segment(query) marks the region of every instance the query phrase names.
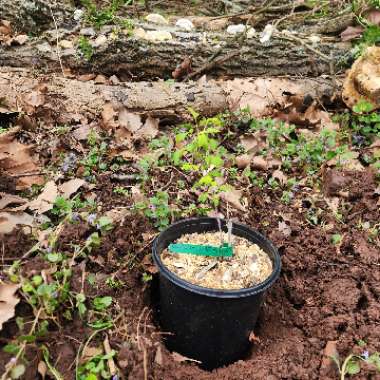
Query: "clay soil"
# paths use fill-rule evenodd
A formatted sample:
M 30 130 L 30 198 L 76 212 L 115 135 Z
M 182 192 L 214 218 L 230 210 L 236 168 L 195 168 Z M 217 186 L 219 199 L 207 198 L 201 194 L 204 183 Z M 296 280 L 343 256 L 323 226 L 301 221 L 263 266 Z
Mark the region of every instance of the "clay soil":
M 152 234 L 152 228 L 144 217 L 128 219 L 105 238 L 100 248 L 95 250 L 86 269 L 88 275 L 93 272 L 97 280 L 97 289 L 86 283 L 85 291 L 87 295 L 111 295 L 116 301 L 119 317 L 118 328 L 110 338 L 111 345 L 118 350 L 117 362 L 127 379 L 155 379 L 174 380 L 197 379 L 201 380 L 276 379 L 337 379 L 336 367 L 324 356 L 326 345 L 334 345 L 342 358 L 353 351 L 359 354 L 364 350 L 356 344 L 359 339 L 366 341 L 365 350 L 372 352 L 380 349 L 379 306 L 380 288 L 379 249 L 369 243 L 367 233 L 355 231 L 352 227 L 360 221 L 377 222 L 380 217 L 372 174 L 364 172 L 359 175 L 347 172 L 344 187 L 351 194 L 356 194 L 351 203 L 352 209 L 346 216 L 350 222 L 341 225 L 342 243 L 338 246 L 331 244 L 331 233 L 301 221 L 311 206 L 306 201 L 298 208 L 287 206 L 279 202 L 275 192 L 266 195 L 256 188 L 249 190 L 250 212 L 240 217 L 241 221 L 259 230 L 273 240 L 281 252 L 283 269 L 279 280 L 267 295 L 254 336 L 251 352 L 241 360 L 227 367 L 208 372 L 200 369 L 194 364 L 174 359 L 164 346 L 164 334 L 154 320 L 155 287 L 156 279 L 147 284 L 141 280 L 142 269 L 152 269 L 149 244 L 141 239 L 141 233 Z M 75 356 L 83 337 L 90 332 L 76 316 L 73 321 L 67 322 L 44 337 L 43 341 L 48 347 L 54 363 L 65 379 L 74 379 Z M 14 260 L 33 245 L 32 239 L 18 230 L 2 238 L 2 261 Z M 79 224 L 75 226 L 67 226 L 60 238 L 60 249 L 64 249 L 66 243 L 83 240 L 90 232 L 87 226 Z M 30 360 L 24 379 L 36 379 L 39 358 L 32 346 L 26 351 L 26 358 Z M 7 343 L 18 330 L 12 320 L 1 333 L 1 344 Z M 325 177 L 325 190 L 330 191 L 333 186 L 344 186 L 335 171 Z M 103 284 L 110 272 L 126 285 L 119 289 L 113 290 Z M 23 270 L 29 273 L 41 270 L 42 259 L 30 257 Z M 380 379 L 371 368 L 364 366 L 356 379 Z M 80 287 L 82 272 L 79 265 L 74 272 L 71 285 L 74 290 Z M 22 302 L 17 308 L 17 314 L 29 319 L 32 311 Z M 285 234 L 276 227 L 285 220 L 291 232 Z M 0 368 L 10 359 L 10 355 L 0 351 Z M 267 213 L 269 205 L 274 212 Z M 369 185 L 363 190 L 362 182 Z M 107 185 L 102 191 L 107 192 Z

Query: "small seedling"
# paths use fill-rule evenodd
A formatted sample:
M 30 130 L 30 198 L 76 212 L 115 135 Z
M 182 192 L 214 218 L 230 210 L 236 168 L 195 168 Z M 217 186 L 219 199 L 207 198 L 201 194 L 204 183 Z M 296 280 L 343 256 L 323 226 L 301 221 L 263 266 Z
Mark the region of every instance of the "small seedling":
M 99 311 L 103 311 L 107 309 L 112 303 L 112 297 L 108 296 L 104 296 L 106 297 L 96 297 L 93 301 L 93 306 L 95 310 Z
M 331 238 L 331 242 L 335 245 L 337 245 L 341 244 L 343 238 L 341 234 L 333 234 Z
M 78 42 L 78 48 L 80 52 L 87 61 L 90 61 L 94 53 L 94 50 L 87 37 L 83 36 L 80 36 Z

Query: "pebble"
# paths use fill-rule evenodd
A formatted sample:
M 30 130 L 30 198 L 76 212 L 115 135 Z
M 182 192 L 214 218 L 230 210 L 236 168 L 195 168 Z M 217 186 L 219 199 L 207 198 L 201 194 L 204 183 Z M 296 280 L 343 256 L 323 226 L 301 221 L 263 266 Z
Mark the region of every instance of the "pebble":
M 59 44 L 60 44 L 60 46 L 64 49 L 69 49 L 73 48 L 73 42 L 69 40 L 61 40 Z
M 308 39 L 313 45 L 317 45 L 321 40 L 322 39 L 318 36 L 316 35 L 312 35 L 308 37 Z
M 256 30 L 254 28 L 250 27 L 247 32 L 247 38 L 254 38 L 256 35 Z
M 104 35 L 100 35 L 95 39 L 96 40 L 92 42 L 92 46 L 94 47 L 98 47 L 105 44 L 107 41 L 107 37 Z
M 94 28 L 90 27 L 86 28 L 82 28 L 80 31 L 80 34 L 84 36 L 88 36 L 90 37 L 95 36 L 96 33 L 95 32 Z
M 183 29 L 187 31 L 191 31 L 195 28 L 193 24 L 190 20 L 183 18 L 182 18 L 178 20 L 177 21 L 175 25 L 177 27 Z
M 52 50 L 52 49 L 49 43 L 45 41 L 45 42 L 42 43 L 36 46 L 37 50 L 38 50 L 43 53 L 51 52 Z
M 275 29 L 273 25 L 269 24 L 267 24 L 264 29 L 260 36 L 260 43 L 264 44 L 268 43 L 271 38 L 273 33 Z
M 153 42 L 160 42 L 164 41 L 171 40 L 173 39 L 171 33 L 167 31 L 147 31 L 146 34 L 145 38 L 150 41 Z
M 162 15 L 153 13 L 151 14 L 150 14 L 145 17 L 146 21 L 157 24 L 166 25 L 168 25 L 168 22 Z
M 74 12 L 73 17 L 75 21 L 80 21 L 82 19 L 84 12 L 82 9 L 76 9 Z
M 236 24 L 234 25 L 229 25 L 227 28 L 226 32 L 229 34 L 234 35 L 242 33 L 244 33 L 246 29 L 246 26 L 243 24 Z
M 139 27 L 133 30 L 133 36 L 136 38 L 145 39 L 146 37 L 146 32 L 143 28 Z

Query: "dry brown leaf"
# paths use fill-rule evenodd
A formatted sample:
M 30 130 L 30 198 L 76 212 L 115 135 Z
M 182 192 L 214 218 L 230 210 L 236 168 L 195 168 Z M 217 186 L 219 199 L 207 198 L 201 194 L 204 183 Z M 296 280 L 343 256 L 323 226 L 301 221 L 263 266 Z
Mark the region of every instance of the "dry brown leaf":
M 286 184 L 288 179 L 286 175 L 280 170 L 275 170 L 272 174 L 272 176 L 273 178 L 278 180 L 282 186 Z
M 231 190 L 223 192 L 220 193 L 220 198 L 231 206 L 240 211 L 246 212 L 246 209 L 241 202 L 241 199 L 243 192 L 242 190 L 232 189 Z
M 58 195 L 58 190 L 57 186 L 54 181 L 50 181 L 46 183 L 46 184 L 41 194 L 35 199 L 29 202 L 28 206 L 31 210 L 35 210 L 38 214 L 42 214 L 52 209 L 53 208 L 53 204 Z
M 133 133 L 137 131 L 143 126 L 140 115 L 130 112 L 124 108 L 119 111 L 118 117 L 118 121 L 120 126 L 125 128 L 129 131 Z
M 250 152 L 250 151 L 258 146 L 258 142 L 256 136 L 252 135 L 244 135 L 240 137 L 240 142 L 241 144 L 244 148 L 246 152 Z
M 7 36 L 11 35 L 12 33 L 11 23 L 9 21 L 5 20 L 0 20 L 0 35 Z M 1 38 L 0 40 L 1 42 Z
M 354 39 L 359 38 L 362 34 L 364 30 L 363 27 L 358 26 L 354 27 L 352 26 L 348 26 L 341 34 L 340 36 L 342 41 L 344 42 L 353 40 Z
M 236 158 L 236 163 L 239 169 L 243 169 L 250 165 L 251 161 L 253 157 L 253 154 L 244 154 L 237 157 Z
M 161 345 L 158 345 L 157 350 L 155 356 L 155 360 L 154 358 L 155 363 L 159 365 L 159 366 L 163 366 L 163 360 L 162 349 Z
M 116 127 L 117 127 L 117 125 L 115 121 L 116 113 L 111 103 L 106 103 L 103 108 L 102 113 L 101 111 L 102 120 L 102 124 L 103 128 L 108 129 L 112 129 Z
M 12 232 L 17 226 L 21 227 L 26 226 L 32 227 L 34 223 L 34 218 L 30 215 L 24 212 L 0 212 L 0 234 L 4 234 Z M 29 228 L 24 228 L 25 232 L 28 233 L 32 230 Z
M 106 84 L 107 82 L 107 78 L 103 75 L 100 74 L 96 76 L 94 80 L 94 83 L 99 84 Z
M 90 73 L 88 74 L 83 74 L 78 76 L 77 79 L 77 80 L 87 82 L 85 81 L 89 81 L 95 79 L 96 75 L 97 74 Z
M 134 137 L 137 138 L 154 138 L 158 133 L 159 119 L 148 116 L 144 124 L 139 130 L 134 133 Z
M 177 362 L 191 361 L 192 362 L 200 363 L 202 362 L 194 359 L 192 359 L 187 357 L 180 354 L 176 352 L 172 352 L 172 354 L 171 355 L 174 361 Z
M 131 213 L 130 208 L 124 207 L 117 207 L 119 208 L 115 208 L 106 212 L 104 213 L 106 214 L 103 215 L 112 220 L 113 223 L 117 223 L 124 219 L 125 217 Z
M 255 158 L 254 156 L 251 162 L 251 166 L 255 169 L 262 170 L 267 170 L 268 168 L 268 163 L 266 159 L 261 156 L 256 156 Z
M 68 198 L 73 194 L 81 187 L 87 182 L 82 179 L 76 178 L 74 178 L 58 186 L 58 189 L 62 196 L 67 199 Z
M 14 37 L 13 36 L 13 41 L 11 42 L 16 42 L 16 44 L 21 45 L 25 44 L 28 41 L 29 37 L 25 34 L 21 34 L 19 35 L 18 35 Z
M 331 358 L 332 357 L 339 357 L 339 355 L 337 349 L 337 341 L 328 341 L 326 345 L 324 350 L 323 355 L 321 366 L 321 369 L 324 369 L 334 364 Z
M 26 104 L 34 108 L 36 108 L 44 104 L 45 100 L 45 99 L 44 95 L 37 91 L 32 91 L 24 96 L 23 99 Z
M 227 100 L 230 110 L 234 111 L 248 107 L 252 116 L 257 117 L 261 117 L 273 114 L 273 107 L 284 108 L 287 103 L 287 93 L 298 94 L 304 94 L 305 90 L 299 83 L 282 78 L 258 78 L 248 82 L 246 79 L 235 79 L 224 84 L 227 95 Z
M 0 283 L 0 331 L 2 330 L 3 324 L 15 315 L 15 306 L 20 302 L 19 298 L 15 294 L 18 289 L 21 286 L 17 284 Z
M 290 236 L 292 231 L 290 227 L 285 223 L 287 222 L 282 221 L 278 223 L 278 230 L 286 237 Z
M 16 195 L 4 193 L 0 192 L 0 210 L 4 209 L 5 208 L 10 205 L 15 204 L 24 204 L 28 202 L 27 200 L 23 198 Z
M 44 361 L 40 361 L 38 364 L 38 365 L 37 369 L 39 374 L 41 375 L 42 379 L 43 380 L 45 379 L 47 372 L 48 369 L 46 363 Z
M 82 353 L 81 360 L 82 363 L 95 356 L 100 355 L 103 353 L 103 349 L 98 347 L 86 346 Z
M 380 24 L 380 11 L 375 9 L 370 10 L 365 16 L 365 18 L 373 24 L 379 26 Z
M 145 200 L 145 196 L 142 194 L 141 189 L 137 186 L 132 186 L 131 188 L 132 198 L 134 202 L 134 203 L 141 202 Z
M 2 169 L 9 175 L 17 178 L 17 183 L 16 188 L 19 190 L 30 188 L 31 185 L 36 184 L 40 185 L 43 184 L 43 177 L 39 173 L 41 169 L 34 161 L 35 159 L 32 153 L 33 147 L 32 145 L 25 145 L 18 142 L 16 138 L 16 134 L 19 129 L 17 128 L 13 128 L 7 132 L 0 134 L 0 169 Z M 35 173 L 37 175 L 31 175 Z
M 89 134 L 91 130 L 90 126 L 87 124 L 83 125 L 82 125 L 75 129 L 72 133 L 75 139 L 79 140 L 77 141 L 87 140 Z

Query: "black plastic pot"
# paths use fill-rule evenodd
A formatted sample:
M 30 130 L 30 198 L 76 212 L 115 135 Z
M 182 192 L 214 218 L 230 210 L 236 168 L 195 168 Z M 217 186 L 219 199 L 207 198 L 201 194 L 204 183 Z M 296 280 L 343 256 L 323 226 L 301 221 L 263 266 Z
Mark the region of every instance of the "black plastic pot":
M 218 231 L 217 218 L 196 218 L 183 220 L 170 226 L 157 237 L 153 244 L 153 258 L 160 271 L 159 282 L 159 318 L 163 331 L 172 333 L 165 338 L 168 349 L 202 362 L 201 367 L 209 370 L 229 364 L 242 358 L 250 348 L 249 334 L 253 330 L 257 320 L 264 293 L 271 286 L 279 276 L 281 265 L 280 257 L 276 249 L 269 240 L 256 231 L 244 225 L 233 223 L 233 234 L 247 239 L 258 245 L 268 253 L 273 263 L 273 271 L 270 277 L 260 284 L 249 288 L 234 290 L 222 290 L 203 287 L 192 284 L 180 278 L 169 270 L 161 261 L 160 254 L 169 244 L 184 234 L 197 232 Z M 226 222 L 222 221 L 222 230 L 227 231 Z

